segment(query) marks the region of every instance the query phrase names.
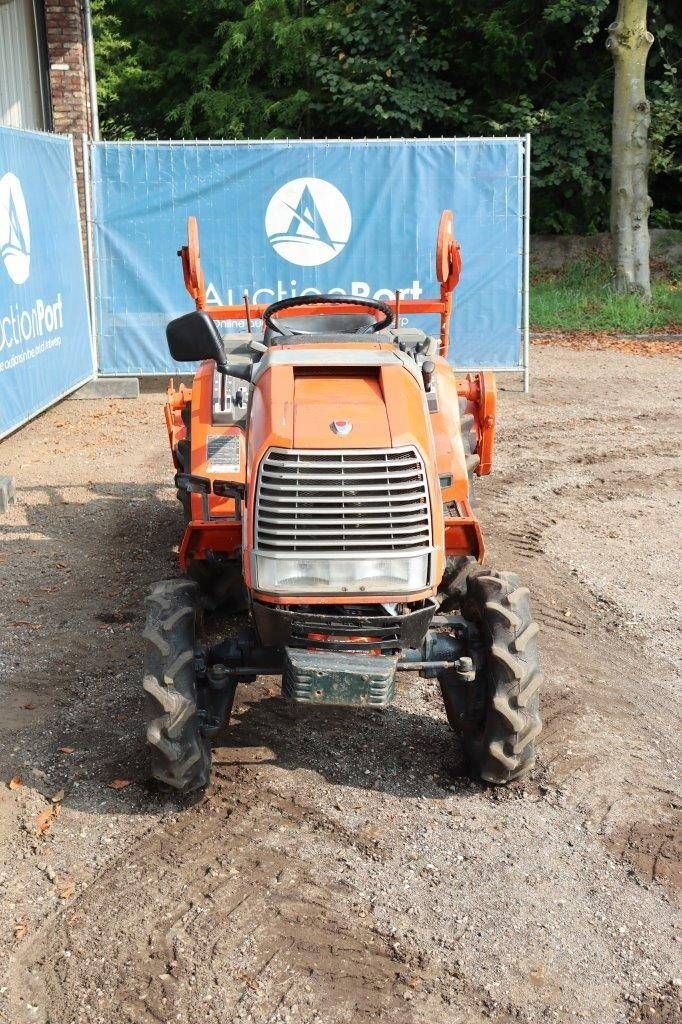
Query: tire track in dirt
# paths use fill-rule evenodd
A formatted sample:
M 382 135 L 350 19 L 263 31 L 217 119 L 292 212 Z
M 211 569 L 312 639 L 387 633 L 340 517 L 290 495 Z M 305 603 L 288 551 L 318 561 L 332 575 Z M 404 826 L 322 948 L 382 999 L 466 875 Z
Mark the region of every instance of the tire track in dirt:
M 497 467 L 478 492 L 491 565 L 517 570 L 530 590 L 542 631 L 544 733 L 540 738 L 538 771 L 523 789 L 492 793 L 461 778 L 461 748 L 444 723 L 440 697 L 431 681 L 402 678 L 395 707 L 382 718 L 337 715 L 321 721 L 297 716 L 266 686 L 244 690 L 236 719 L 217 754 L 212 788 L 202 804 L 173 813 L 143 787 L 142 740 L 137 724 L 141 599 L 148 582 L 172 574 L 181 518 L 163 483 L 169 478 L 159 399 L 115 407 L 75 402 L 59 463 L 52 457 L 53 422 L 68 413 L 68 402 L 12 440 L 10 472 L 25 473 L 27 529 L 13 512 L 13 576 L 6 596 L 40 601 L 41 630 L 16 634 L 17 670 L 46 708 L 43 720 L 16 727 L 27 786 L 8 795 L 7 835 L 15 845 L 0 865 L 9 898 L 3 936 L 10 948 L 15 917 L 27 913 L 29 930 L 7 957 L 8 1024 L 208 1024 L 232 1022 L 467 1024 L 489 1019 L 506 1024 L 639 1021 L 640 994 L 650 992 L 656 1020 L 676 1021 L 666 986 L 677 954 L 668 894 L 677 886 L 677 797 L 673 772 L 674 708 L 662 656 L 670 628 L 662 589 L 635 593 L 650 619 L 632 628 L 612 578 L 669 543 L 674 480 L 670 470 L 674 412 L 654 363 L 603 356 L 616 399 L 607 403 L 593 361 L 547 349 L 540 354 L 532 398 L 501 394 Z M 22 828 L 66 780 L 67 768 L 75 784 L 48 839 L 40 842 Z M 47 863 L 76 875 L 76 896 L 64 907 L 44 872 Z M 630 430 L 644 401 L 656 407 L 641 435 Z M 41 559 L 49 598 L 34 594 L 36 557 Z M 115 794 L 106 788 L 113 775 L 132 776 L 133 784 Z M 650 575 L 656 584 L 673 576 L 660 556 Z M 65 743 L 78 748 L 68 763 L 54 749 Z M 6 747 L 3 764 L 14 775 L 14 747 Z M 34 465 L 34 437 L 45 441 Z M 616 536 L 605 548 L 604 523 Z M 106 466 L 93 457 L 107 448 Z
M 49 921 L 23 946 L 12 972 L 10 984 L 15 1020 L 41 1020 L 42 1009 L 49 1006 L 49 1019 L 62 1023 L 123 1021 L 139 1024 L 192 1019 L 197 1004 L 202 1006 L 202 1024 L 247 1021 L 257 1024 L 288 1019 L 303 1024 L 314 1021 L 405 1024 L 440 1019 L 456 992 L 473 1008 L 485 996 L 472 990 L 448 961 L 438 962 L 393 941 L 372 924 L 370 900 L 353 916 L 342 906 L 349 893 L 339 882 L 329 885 L 324 865 L 317 870 L 291 856 L 276 839 L 279 832 L 290 834 L 305 820 L 309 827 L 329 831 L 342 848 L 358 847 L 358 839 L 309 806 L 249 783 L 249 771 L 239 768 L 197 807 L 165 821 L 112 863 L 68 909 Z M 224 793 L 239 784 L 239 795 L 235 800 Z M 27 1014 L 28 1003 L 38 1010 Z
M 648 881 L 658 882 L 674 893 L 682 893 L 682 821 L 679 811 L 680 805 L 676 803 L 671 808 L 670 821 L 661 823 L 635 821 L 625 828 L 617 829 L 606 837 L 606 845 L 617 858 L 629 864 L 636 873 Z
M 652 649 L 644 653 L 641 637 L 631 634 L 618 603 L 600 590 L 587 591 L 563 561 L 563 532 L 572 533 L 565 511 L 567 501 L 578 499 L 582 521 L 588 521 L 589 509 L 617 505 L 610 536 L 618 538 L 618 515 L 632 515 L 630 508 L 640 494 L 646 496 L 638 516 L 661 488 L 671 488 L 681 475 L 675 455 L 677 433 L 673 430 L 668 450 L 653 449 L 647 415 L 628 407 L 605 413 L 602 420 L 583 415 L 543 416 L 541 425 L 528 423 L 512 432 L 503 427 L 502 444 L 514 445 L 514 471 L 489 480 L 491 494 L 480 501 L 495 541 L 494 562 L 513 566 L 515 560 L 532 593 L 534 613 L 540 623 L 546 683 L 543 693 L 544 729 L 539 754 L 542 781 L 557 784 L 586 816 L 606 847 L 647 882 L 657 878 L 676 896 L 680 889 L 680 790 L 671 789 L 669 801 L 660 799 L 661 770 L 657 736 L 665 737 L 670 751 L 672 721 L 667 717 L 665 704 L 636 672 L 670 677 L 670 666 L 659 663 Z M 586 425 L 601 422 L 609 437 L 620 435 L 621 446 L 593 443 L 586 450 L 576 451 L 570 435 L 586 433 Z M 571 672 L 555 687 L 551 667 L 571 665 Z M 585 545 L 588 550 L 595 541 L 586 533 Z M 548 502 L 552 515 L 542 509 Z

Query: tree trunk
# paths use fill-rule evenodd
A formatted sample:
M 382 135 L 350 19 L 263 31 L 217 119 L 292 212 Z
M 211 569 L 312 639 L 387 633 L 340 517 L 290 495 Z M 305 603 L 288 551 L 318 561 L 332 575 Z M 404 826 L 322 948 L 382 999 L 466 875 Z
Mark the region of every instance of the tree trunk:
M 619 0 L 616 20 L 608 28 L 607 46 L 614 61 L 614 95 L 612 135 L 611 230 L 616 275 L 615 288 L 622 292 L 638 291 L 650 299 L 651 293 L 650 280 L 648 214 L 652 204 L 648 191 L 650 105 L 645 94 L 645 72 L 648 53 L 654 38 L 646 26 L 647 0 Z

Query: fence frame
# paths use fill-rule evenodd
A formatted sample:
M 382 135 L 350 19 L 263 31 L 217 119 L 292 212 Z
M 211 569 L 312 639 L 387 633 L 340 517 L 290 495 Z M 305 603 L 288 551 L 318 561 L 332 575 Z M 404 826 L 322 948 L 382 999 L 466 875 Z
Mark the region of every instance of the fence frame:
M 512 367 L 481 367 L 497 374 L 522 374 L 524 393 L 528 393 L 530 388 L 529 278 L 530 260 L 530 212 L 531 134 L 521 136 L 504 136 L 456 137 L 455 142 L 489 142 L 516 141 L 522 149 L 521 173 L 522 221 L 521 279 L 521 322 L 519 326 L 519 365 Z M 92 154 L 95 146 L 106 146 L 106 142 L 90 140 L 83 135 L 83 151 L 86 203 L 87 276 L 90 305 L 91 332 L 97 375 L 102 377 L 145 376 L 159 376 L 152 373 L 133 373 L 99 374 L 99 344 L 96 295 L 94 211 L 94 187 L 92 171 Z M 417 139 L 391 138 L 377 139 L 372 138 L 356 139 L 339 138 L 293 139 L 262 139 L 234 140 L 230 139 L 134 140 L 126 141 L 126 145 L 137 146 L 171 145 L 200 147 L 225 143 L 231 146 L 272 145 L 292 147 L 314 143 L 329 145 L 363 144 L 367 147 L 381 144 L 406 142 L 413 144 L 448 141 L 444 138 L 431 137 Z M 459 372 L 468 372 L 472 367 L 454 367 Z
M 96 325 L 89 312 L 88 319 L 90 348 L 91 352 L 91 369 L 87 376 L 70 385 L 64 390 L 8 429 L 0 433 L 0 441 L 5 439 L 92 380 L 97 379 L 99 362 L 96 338 Z M 52 139 L 65 139 L 69 145 L 73 187 L 73 196 L 79 227 L 80 254 L 81 266 L 86 282 L 86 294 L 90 300 L 90 290 L 88 286 L 88 276 L 92 253 L 88 245 L 87 256 L 83 245 L 77 175 L 76 169 L 74 139 L 72 134 L 68 133 L 63 134 L 35 129 L 13 128 L 11 130 L 34 136 Z M 84 151 L 84 163 L 89 163 L 89 150 L 86 158 Z

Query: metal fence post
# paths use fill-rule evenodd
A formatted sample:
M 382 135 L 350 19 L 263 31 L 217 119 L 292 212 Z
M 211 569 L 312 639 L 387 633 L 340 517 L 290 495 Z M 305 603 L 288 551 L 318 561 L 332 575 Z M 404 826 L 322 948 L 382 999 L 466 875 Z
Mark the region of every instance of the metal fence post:
M 523 236 L 524 244 L 523 267 L 524 284 L 523 305 L 523 333 L 524 389 L 525 394 L 529 391 L 530 383 L 530 349 L 529 326 L 529 269 L 530 247 L 530 161 L 531 139 L 530 133 L 525 135 L 524 152 L 524 217 Z
M 91 329 L 91 341 L 94 367 L 96 376 L 99 376 L 99 361 L 97 331 L 95 282 L 94 265 L 92 213 L 92 200 L 91 191 L 92 187 L 91 164 L 91 142 L 84 132 L 82 136 L 85 201 L 87 249 L 87 273 L 89 308 L 89 314 Z

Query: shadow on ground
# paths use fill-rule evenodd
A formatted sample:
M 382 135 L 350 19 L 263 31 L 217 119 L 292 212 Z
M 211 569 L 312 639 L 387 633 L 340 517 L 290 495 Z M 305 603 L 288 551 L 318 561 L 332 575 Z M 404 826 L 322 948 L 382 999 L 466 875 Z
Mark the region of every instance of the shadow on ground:
M 297 705 L 272 695 L 254 699 L 250 694 L 237 710 L 229 729 L 222 732 L 216 742 L 215 758 L 218 770 L 246 763 L 270 764 L 286 770 L 303 770 L 317 773 L 331 784 L 353 788 L 370 789 L 405 796 L 441 796 L 462 777 L 463 765 L 460 740 L 449 727 L 444 715 L 415 714 L 394 706 L 384 711 L 347 708 L 320 708 Z
M 160 579 L 178 575 L 176 548 L 183 527 L 180 509 L 165 486 L 156 481 L 147 484 L 103 483 L 74 488 L 46 486 L 22 489 L 20 499 L 27 522 L 8 527 L 8 545 L 20 547 L 18 572 L 28 564 L 32 572 L 24 577 L 26 595 L 11 654 L 15 670 L 12 682 L 38 710 L 18 733 L 18 745 L 10 755 L 0 753 L 0 768 L 7 777 L 21 773 L 48 799 L 62 791 L 64 805 L 100 813 L 148 813 L 174 797 L 158 796 L 147 781 L 141 677 L 146 590 Z M 232 724 L 216 740 L 214 784 L 225 785 L 234 767 L 272 763 L 286 771 L 316 772 L 330 784 L 407 796 L 443 796 L 451 785 L 465 786 L 460 741 L 447 726 L 436 682 L 425 685 L 413 675 L 402 675 L 402 687 L 418 685 L 425 714 L 411 713 L 395 706 L 382 713 L 360 709 L 324 709 L 294 705 L 279 698 L 279 678 L 239 688 Z M 36 548 L 42 552 L 42 579 L 35 579 Z M 118 779 L 132 782 L 116 792 L 108 788 Z M 227 617 L 223 626 L 228 632 L 237 620 Z M 36 743 L 36 727 L 42 729 L 41 742 Z M 21 641 L 30 636 L 30 651 Z

